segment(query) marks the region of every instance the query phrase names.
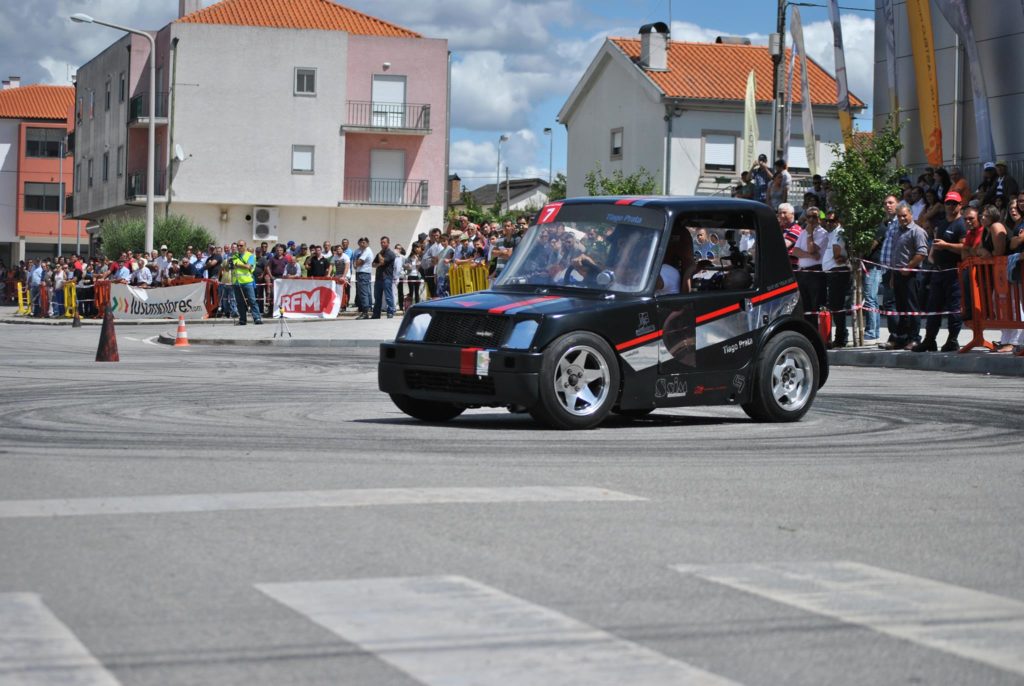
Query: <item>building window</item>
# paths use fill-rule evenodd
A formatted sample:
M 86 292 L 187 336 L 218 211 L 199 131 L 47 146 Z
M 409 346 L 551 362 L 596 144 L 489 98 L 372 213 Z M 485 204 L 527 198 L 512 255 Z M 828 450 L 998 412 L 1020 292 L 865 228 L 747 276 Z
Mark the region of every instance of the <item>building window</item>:
M 292 145 L 292 172 L 297 173 L 312 174 L 314 171 L 314 146 L 304 145 Z
M 737 134 L 704 134 L 704 170 L 715 172 L 723 171 L 736 172 L 736 148 Z
M 126 76 L 124 72 L 121 72 L 119 78 L 119 102 L 121 103 L 125 102 L 126 96 Z
M 118 178 L 123 177 L 124 155 L 124 145 L 119 145 L 117 149 L 116 166 L 116 174 Z
M 81 122 L 83 113 L 83 98 L 79 97 L 77 101 L 76 114 L 76 118 L 77 122 Z
M 91 121 L 94 117 L 95 100 L 95 96 L 94 91 L 89 91 L 89 101 L 88 110 L 89 118 Z
M 93 159 L 89 159 L 87 163 L 87 185 L 89 188 L 93 187 Z
M 65 129 L 57 128 L 27 128 L 25 153 L 26 157 L 37 158 L 60 158 L 62 142 L 66 134 Z
M 316 95 L 316 69 L 312 68 L 296 68 L 295 72 L 294 95 Z
M 109 152 L 104 152 L 102 160 L 102 181 L 107 182 L 109 179 Z
M 82 166 L 80 162 L 76 166 L 74 184 L 75 192 L 80 192 L 81 190 Z
M 788 170 L 792 173 L 808 173 L 810 172 L 805 143 L 803 137 L 793 136 L 788 150 L 789 156 L 787 160 Z
M 49 183 L 26 182 L 24 188 L 24 210 L 35 212 L 60 212 L 60 198 L 63 191 L 63 184 Z
M 105 84 L 105 88 L 104 103 L 105 111 L 109 111 L 111 104 L 111 81 L 108 79 Z
M 611 130 L 611 137 L 610 160 L 622 160 L 623 142 L 623 128 L 619 127 Z

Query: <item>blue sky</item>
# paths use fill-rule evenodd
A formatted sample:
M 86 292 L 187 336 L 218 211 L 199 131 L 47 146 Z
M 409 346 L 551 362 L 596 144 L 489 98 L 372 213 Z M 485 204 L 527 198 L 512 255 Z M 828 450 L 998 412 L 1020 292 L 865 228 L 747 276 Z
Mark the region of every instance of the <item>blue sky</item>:
M 441 0 L 350 0 L 341 3 L 433 37 L 447 38 L 453 55 L 451 168 L 470 189 L 495 180 L 498 136 L 505 134 L 511 138 L 502 148 L 502 161 L 513 177 L 548 176 L 549 141 L 542 129 L 553 127 L 554 172 L 565 171 L 565 131 L 554 118 L 607 36 L 635 36 L 641 24 L 669 20 L 669 0 Z M 65 17 L 83 11 L 117 24 L 157 29 L 177 17 L 178 0 L 37 0 L 18 2 L 5 0 L 0 3 L 0 71 L 23 76 L 23 82 L 67 83 L 69 73 L 116 39 L 116 32 L 72 25 Z M 671 5 L 672 39 L 713 41 L 716 35 L 743 35 L 763 44 L 776 25 L 776 0 L 734 0 L 730 3 L 677 0 Z M 870 104 L 874 39 L 873 0 L 840 0 L 840 6 L 873 11 L 842 11 L 851 91 Z M 801 7 L 808 53 L 830 71 L 833 65 L 831 32 L 825 7 Z M 858 126 L 870 129 L 870 119 L 861 119 Z

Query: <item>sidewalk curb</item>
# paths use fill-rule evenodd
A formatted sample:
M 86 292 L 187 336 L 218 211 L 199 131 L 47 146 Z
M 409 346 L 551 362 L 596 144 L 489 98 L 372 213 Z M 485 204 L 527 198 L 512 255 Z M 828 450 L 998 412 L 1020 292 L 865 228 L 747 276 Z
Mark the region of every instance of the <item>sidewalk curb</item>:
M 984 352 L 972 352 L 964 354 L 952 353 L 918 353 L 907 351 L 891 351 L 860 349 L 828 350 L 829 363 L 833 366 L 846 366 L 884 368 L 892 368 L 953 373 L 1010 376 L 1024 377 L 1024 358 L 1012 356 L 1008 354 L 996 354 Z
M 73 319 L 61 318 L 5 317 L 0 317 L 0 324 L 30 325 L 43 326 L 72 326 Z M 178 319 L 151 319 L 127 320 L 115 318 L 115 323 L 118 327 L 134 325 L 147 326 L 176 323 Z M 202 325 L 219 325 L 226 326 L 232 324 L 232 320 L 225 318 L 209 318 L 205 319 L 186 320 L 187 326 Z M 292 323 L 301 321 L 302 324 L 355 320 L 356 315 L 344 313 L 335 319 L 312 319 L 296 320 Z M 82 326 L 102 326 L 102 319 L 80 319 Z M 279 321 L 275 318 L 266 318 L 266 322 Z
M 249 347 L 266 346 L 316 348 L 330 347 L 335 348 L 374 348 L 391 339 L 276 339 L 215 339 L 189 338 L 189 344 L 194 345 L 223 346 L 245 346 Z M 156 339 L 158 343 L 173 346 L 177 335 L 167 334 L 160 334 Z

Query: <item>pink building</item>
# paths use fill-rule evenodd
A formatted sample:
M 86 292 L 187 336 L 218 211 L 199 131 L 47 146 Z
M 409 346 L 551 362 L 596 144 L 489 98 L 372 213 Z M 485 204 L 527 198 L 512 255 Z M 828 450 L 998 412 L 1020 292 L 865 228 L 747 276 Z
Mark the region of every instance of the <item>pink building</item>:
M 448 41 L 430 38 L 326 0 L 292 0 L 282 4 L 259 0 L 225 0 L 199 10 L 195 1 L 181 0 L 179 18 L 156 33 L 157 213 L 185 214 L 204 225 L 222 240 L 323 242 L 386 235 L 401 243 L 442 223 L 446 203 L 448 131 Z M 76 214 L 94 221 L 125 213 L 140 213 L 145 201 L 149 83 L 148 40 L 126 35 L 78 71 L 77 173 L 85 173 L 89 161 L 107 158 L 114 173 L 101 185 L 75 192 Z

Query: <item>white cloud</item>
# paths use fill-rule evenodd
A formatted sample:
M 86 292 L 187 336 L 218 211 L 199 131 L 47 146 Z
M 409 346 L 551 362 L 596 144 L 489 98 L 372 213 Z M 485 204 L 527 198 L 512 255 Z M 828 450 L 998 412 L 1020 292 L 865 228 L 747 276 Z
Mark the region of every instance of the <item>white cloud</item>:
M 845 13 L 841 18 L 849 90 L 863 101 L 870 107 L 873 95 L 874 55 L 874 36 L 875 24 L 874 19 Z M 833 43 L 833 33 L 831 24 L 828 20 L 804 25 L 804 34 L 808 55 L 834 75 L 835 65 Z
M 702 42 L 714 42 L 718 36 L 734 36 L 731 32 L 710 28 L 705 28 L 690 22 L 672 21 L 671 36 L 673 41 Z M 768 38 L 766 34 L 752 33 L 741 35 L 750 39 L 753 44 L 767 44 Z

